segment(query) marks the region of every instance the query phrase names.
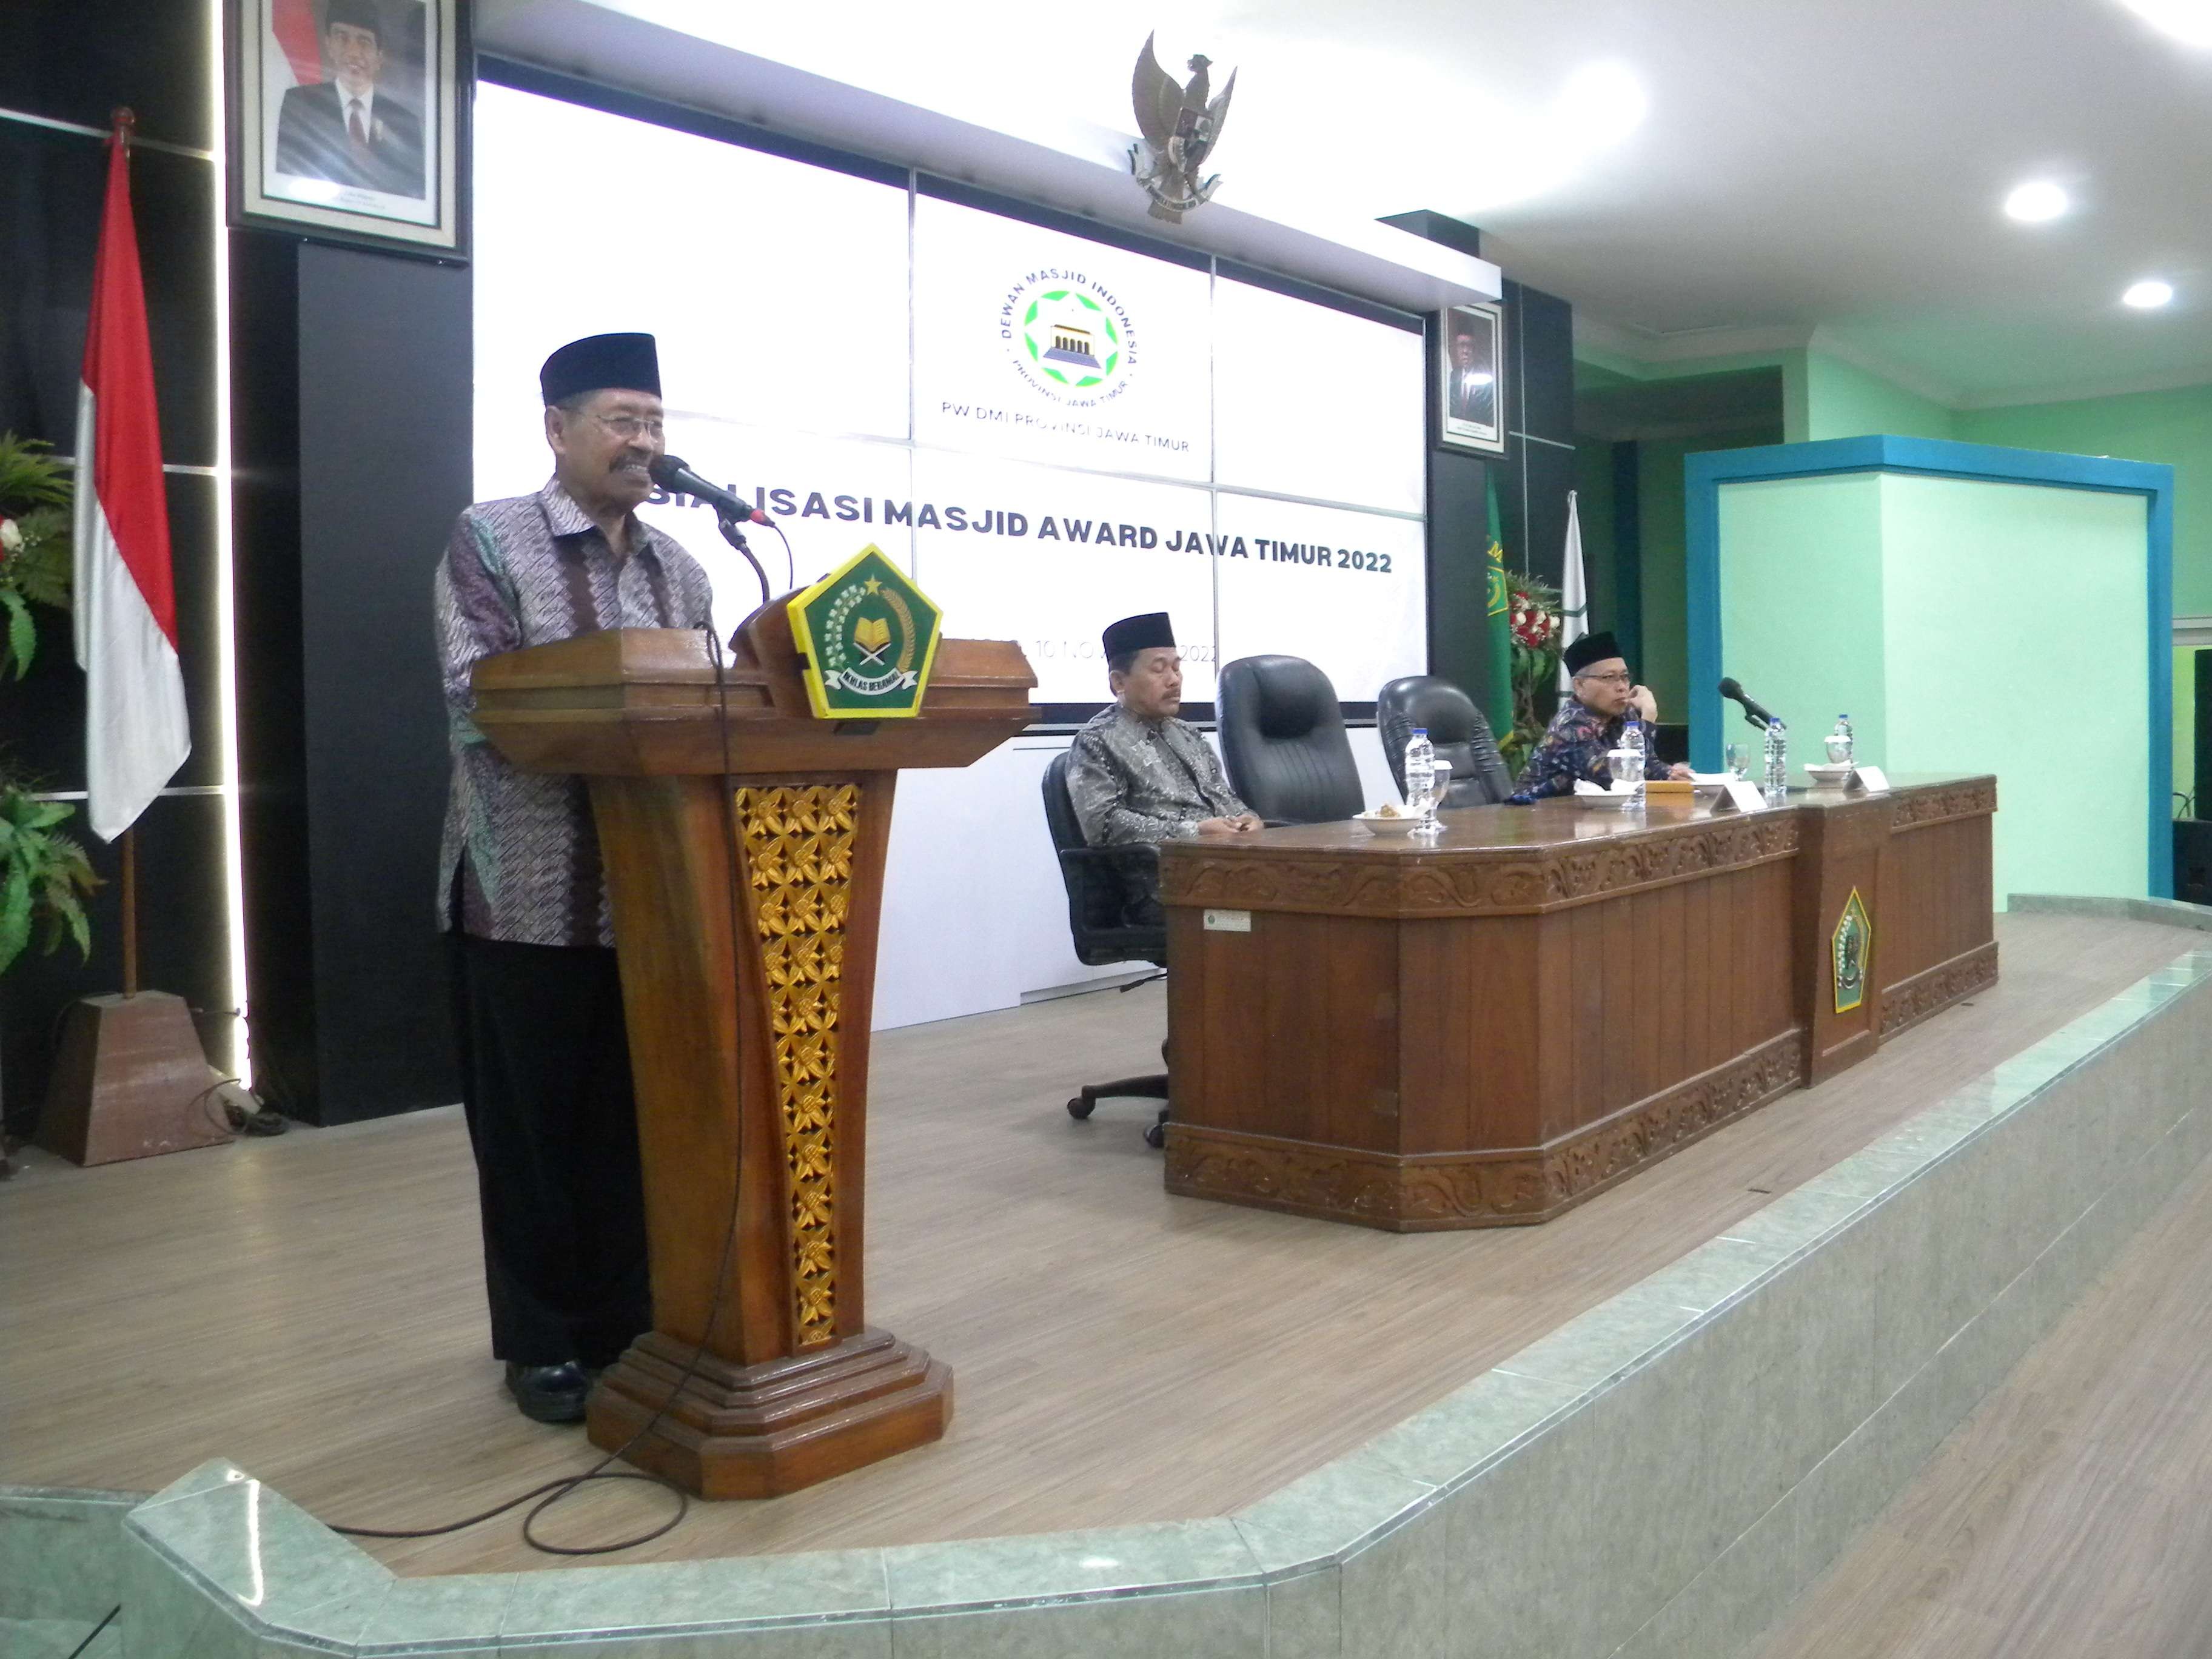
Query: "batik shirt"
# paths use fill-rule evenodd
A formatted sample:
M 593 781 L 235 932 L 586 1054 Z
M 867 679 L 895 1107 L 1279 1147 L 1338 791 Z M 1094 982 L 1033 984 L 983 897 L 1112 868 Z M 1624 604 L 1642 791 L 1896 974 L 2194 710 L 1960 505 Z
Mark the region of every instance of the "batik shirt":
M 1571 794 L 1577 778 L 1607 788 L 1612 781 L 1607 751 L 1619 747 L 1624 724 L 1622 717 L 1605 717 L 1571 696 L 1559 709 L 1520 776 L 1508 804 L 1528 804 L 1543 798 Z M 1646 779 L 1663 779 L 1670 775 L 1668 763 L 1647 756 Z
M 472 504 L 459 517 L 434 581 L 434 614 L 452 758 L 451 784 L 441 847 L 438 904 L 441 927 L 450 927 L 456 872 L 459 877 L 459 927 L 478 937 L 546 945 L 612 945 L 611 920 L 586 783 L 579 776 L 521 772 L 493 749 L 472 720 L 471 667 L 489 655 L 621 626 L 702 628 L 710 621 L 711 584 L 703 568 L 670 537 L 631 520 L 629 556 L 617 561 L 601 532 L 559 484 L 550 481 L 535 495 Z
M 1092 846 L 1142 844 L 1194 837 L 1203 819 L 1237 817 L 1249 811 L 1231 791 L 1215 753 L 1195 727 L 1180 720 L 1145 720 L 1115 705 L 1088 721 L 1073 739 L 1067 775 L 1072 800 L 1087 842 Z

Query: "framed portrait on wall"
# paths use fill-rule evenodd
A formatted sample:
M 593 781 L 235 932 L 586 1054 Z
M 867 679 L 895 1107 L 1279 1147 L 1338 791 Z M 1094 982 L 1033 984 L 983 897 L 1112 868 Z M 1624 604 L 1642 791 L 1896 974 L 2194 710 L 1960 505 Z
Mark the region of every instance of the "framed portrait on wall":
M 232 222 L 452 258 L 466 257 L 465 133 L 468 109 L 462 0 L 229 0 L 232 49 L 228 88 Z
M 1498 304 L 1451 305 L 1441 313 L 1437 336 L 1439 433 L 1443 444 L 1459 448 L 1496 454 L 1504 452 L 1506 425 L 1502 314 Z

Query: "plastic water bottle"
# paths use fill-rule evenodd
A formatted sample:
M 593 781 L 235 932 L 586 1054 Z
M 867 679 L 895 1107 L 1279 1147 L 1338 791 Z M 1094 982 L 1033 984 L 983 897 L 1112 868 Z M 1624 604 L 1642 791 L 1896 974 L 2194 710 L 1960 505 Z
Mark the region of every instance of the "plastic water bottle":
M 1425 727 L 1415 727 L 1407 747 L 1404 758 L 1405 785 L 1408 806 L 1426 823 L 1434 822 L 1436 809 L 1434 796 L 1434 749 Z
M 1765 793 L 1771 803 L 1778 803 L 1787 798 L 1786 774 L 1787 760 L 1786 728 L 1783 721 L 1778 719 L 1769 721 L 1764 740 Z
M 1845 714 L 1839 715 L 1835 726 L 1826 740 L 1828 761 L 1832 764 L 1847 765 L 1854 760 L 1854 736 L 1849 715 Z

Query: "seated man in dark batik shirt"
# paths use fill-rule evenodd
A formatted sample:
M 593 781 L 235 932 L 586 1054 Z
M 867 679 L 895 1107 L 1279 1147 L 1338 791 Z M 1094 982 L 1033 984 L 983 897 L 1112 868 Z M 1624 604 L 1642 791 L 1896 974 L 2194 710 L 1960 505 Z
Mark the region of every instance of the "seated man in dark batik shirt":
M 1571 678 L 1571 695 L 1559 708 L 1520 776 L 1509 802 L 1525 805 L 1551 796 L 1571 795 L 1578 779 L 1607 788 L 1613 781 L 1607 752 L 1620 746 L 1626 717 L 1632 707 L 1648 728 L 1656 719 L 1656 700 L 1648 687 L 1634 684 L 1614 637 L 1608 632 L 1589 634 L 1568 645 L 1562 656 Z M 1646 779 L 1686 778 L 1691 775 L 1687 766 L 1663 763 L 1647 752 Z
M 1217 756 L 1197 728 L 1176 717 L 1181 703 L 1182 664 L 1167 613 L 1153 613 L 1121 619 L 1105 629 L 1103 641 L 1115 703 L 1080 729 L 1072 744 L 1067 779 L 1073 805 L 1086 840 L 1091 846 L 1146 846 L 1204 835 L 1247 833 L 1263 826 L 1230 788 Z M 1125 876 L 1127 915 L 1131 921 L 1158 923 L 1157 864 L 1133 862 Z

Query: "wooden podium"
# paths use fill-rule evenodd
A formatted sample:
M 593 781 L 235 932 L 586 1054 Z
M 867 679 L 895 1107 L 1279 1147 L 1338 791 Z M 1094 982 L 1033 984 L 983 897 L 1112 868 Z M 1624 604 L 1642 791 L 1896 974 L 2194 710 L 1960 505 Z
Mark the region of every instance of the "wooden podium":
M 721 690 L 702 633 L 647 629 L 606 631 L 484 659 L 474 671 L 477 725 L 505 757 L 523 769 L 588 778 L 611 899 L 635 1085 L 648 1227 L 654 1324 L 599 1382 L 586 1418 L 592 1443 L 617 1450 L 663 1413 L 627 1457 L 706 1498 L 773 1497 L 939 1437 L 952 1411 L 949 1367 L 865 1322 L 863 1276 L 867 1066 L 876 943 L 896 771 L 969 764 L 1028 725 L 1034 676 L 1015 643 L 943 639 L 918 717 L 875 721 L 818 720 L 811 714 L 783 600 L 757 611 L 740 629 Z

